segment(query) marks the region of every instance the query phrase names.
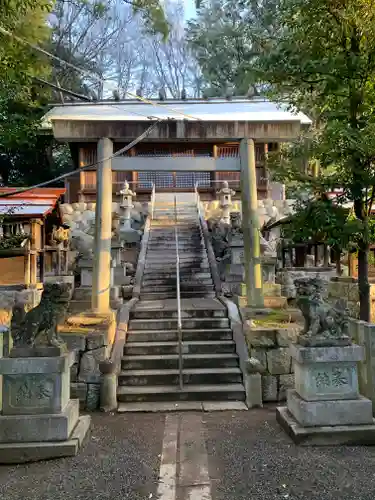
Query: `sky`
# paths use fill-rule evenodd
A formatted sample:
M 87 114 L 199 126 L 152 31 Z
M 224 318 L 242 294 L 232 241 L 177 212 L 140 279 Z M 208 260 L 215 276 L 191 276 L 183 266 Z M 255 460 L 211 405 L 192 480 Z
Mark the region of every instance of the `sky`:
M 195 8 L 195 0 L 182 0 L 184 1 L 185 13 L 185 18 L 188 19 L 192 18 L 195 14 L 196 13 Z

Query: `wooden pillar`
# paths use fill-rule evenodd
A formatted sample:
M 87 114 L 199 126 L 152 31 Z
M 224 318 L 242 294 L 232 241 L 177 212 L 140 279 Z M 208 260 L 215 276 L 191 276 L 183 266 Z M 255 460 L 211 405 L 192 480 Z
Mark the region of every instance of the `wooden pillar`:
M 82 170 L 79 173 L 79 180 L 80 184 L 79 188 L 78 199 L 79 202 L 84 202 L 84 198 L 83 189 L 85 182 L 85 174 Z M 84 149 L 81 147 L 79 147 L 78 157 L 79 163 L 79 168 L 83 167 L 85 165 L 84 158 Z
M 98 143 L 98 159 L 97 174 L 97 189 L 96 216 L 94 248 L 94 259 L 92 293 L 92 307 L 93 311 L 101 313 L 106 313 L 110 311 L 110 302 L 111 272 L 110 270 L 111 258 L 112 218 L 112 159 L 102 160 L 109 157 L 113 154 L 113 142 L 108 138 L 101 138 Z
M 215 171 L 211 177 L 211 180 L 214 181 L 213 183 L 214 193 L 216 189 L 216 187 L 218 184 L 219 176 L 218 174 L 215 169 Z M 215 143 L 213 146 L 213 158 L 216 160 L 218 157 L 218 147 Z
M 258 214 L 257 191 L 255 156 L 255 148 L 253 139 L 242 139 L 240 147 L 241 175 L 241 193 L 243 221 L 242 224 L 244 244 L 244 258 L 247 300 L 248 306 L 256 308 L 260 308 L 264 307 L 264 303 L 262 283 L 262 276 L 260 248 L 260 230 Z
M 270 197 L 269 186 L 269 174 L 267 166 L 268 152 L 268 143 L 265 143 L 264 146 L 264 165 L 263 170 L 265 179 L 266 189 L 266 198 L 268 198 Z
M 31 238 L 30 245 L 30 287 L 36 287 L 38 280 L 38 266 L 37 262 L 38 256 L 38 251 L 40 250 L 41 240 L 41 231 L 42 221 L 38 219 L 32 219 L 30 222 L 30 234 Z

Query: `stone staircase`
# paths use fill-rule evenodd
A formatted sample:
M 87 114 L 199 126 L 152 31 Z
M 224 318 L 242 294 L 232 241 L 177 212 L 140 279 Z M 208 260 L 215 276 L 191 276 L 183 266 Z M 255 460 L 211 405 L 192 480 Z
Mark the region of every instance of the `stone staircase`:
M 177 225 L 175 221 L 174 201 L 156 198 L 154 218 L 151 224 L 141 289 L 140 300 L 131 312 L 118 388 L 119 411 L 143 411 L 174 408 L 197 409 L 204 406 L 208 409 L 234 408 L 245 409 L 245 394 L 239 362 L 226 308 L 216 297 L 207 254 L 193 195 L 184 194 L 177 200 Z M 177 321 L 176 255 L 175 226 L 177 226 L 180 264 L 184 389 L 179 389 L 179 359 Z

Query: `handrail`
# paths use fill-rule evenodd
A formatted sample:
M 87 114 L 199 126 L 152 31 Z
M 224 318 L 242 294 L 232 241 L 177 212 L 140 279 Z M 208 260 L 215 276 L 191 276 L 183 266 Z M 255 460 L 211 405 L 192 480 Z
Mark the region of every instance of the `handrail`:
M 200 225 L 206 248 L 212 277 L 216 294 L 219 297 L 222 293 L 221 281 L 220 276 L 218 269 L 217 264 L 212 245 L 209 235 L 207 224 L 204 215 L 201 211 L 201 202 L 197 183 L 195 186 L 195 190 L 196 206 Z
M 177 203 L 176 196 L 174 196 L 175 220 L 175 234 L 176 256 L 176 279 L 177 301 L 177 322 L 178 344 L 179 368 L 179 386 L 180 390 L 183 390 L 183 368 L 182 345 L 182 329 L 181 308 L 180 285 L 180 268 L 179 245 L 178 240 L 177 217 Z
M 151 220 L 155 219 L 154 218 L 154 214 L 155 198 L 155 185 L 156 184 L 152 183 L 151 201 Z

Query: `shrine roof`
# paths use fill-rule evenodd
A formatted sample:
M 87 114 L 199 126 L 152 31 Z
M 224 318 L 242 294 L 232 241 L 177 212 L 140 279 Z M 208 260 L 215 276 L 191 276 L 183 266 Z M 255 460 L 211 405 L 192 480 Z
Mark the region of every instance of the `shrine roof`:
M 269 123 L 298 122 L 302 125 L 311 125 L 311 119 L 303 113 L 291 111 L 287 104 L 278 104 L 262 98 L 234 98 L 230 100 L 217 98 L 206 100 L 201 99 L 191 100 L 167 100 L 163 101 L 151 100 L 146 103 L 134 100 L 116 101 L 106 101 L 89 103 L 72 103 L 54 106 L 44 117 L 43 128 L 49 128 L 53 120 L 92 121 L 151 121 L 156 119 L 167 120 L 178 120 L 213 122 L 238 122 L 262 122 Z
M 35 217 L 40 218 L 44 217 L 53 210 L 60 197 L 66 192 L 66 188 L 39 188 L 16 194 L 3 198 L 0 197 L 0 215 L 5 215 L 9 217 Z M 23 188 L 12 187 L 14 188 L 0 187 L 0 194 L 11 193 Z

